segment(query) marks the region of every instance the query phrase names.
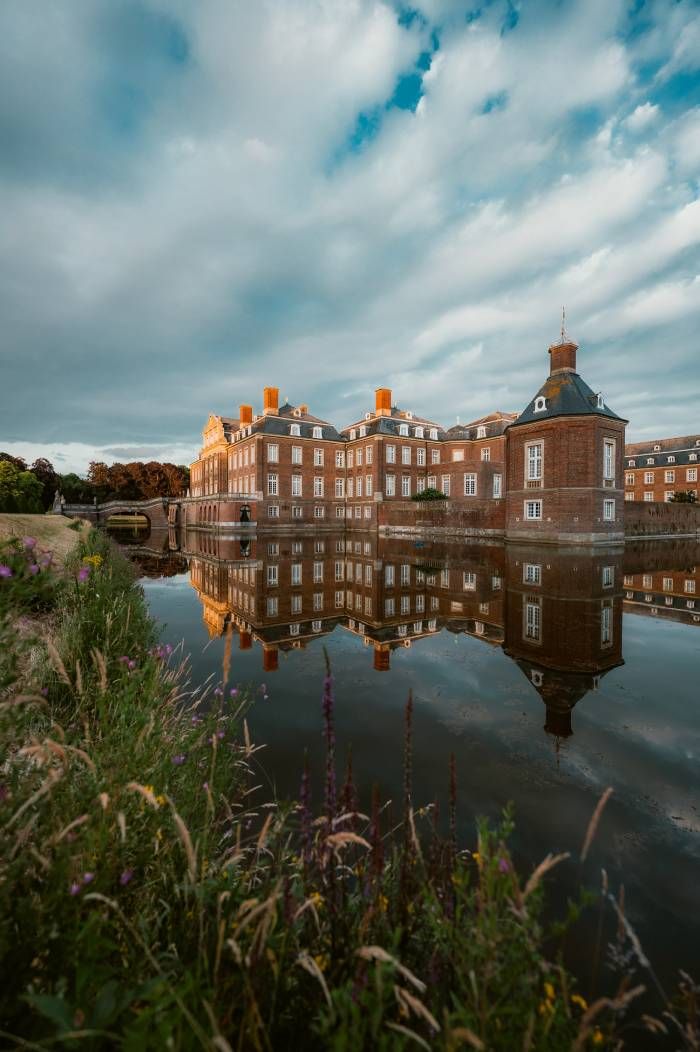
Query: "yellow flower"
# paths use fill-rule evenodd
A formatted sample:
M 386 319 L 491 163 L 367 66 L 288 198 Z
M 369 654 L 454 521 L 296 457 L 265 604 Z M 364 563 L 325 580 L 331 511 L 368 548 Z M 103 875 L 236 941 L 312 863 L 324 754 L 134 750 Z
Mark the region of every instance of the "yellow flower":
M 553 985 L 549 982 L 544 982 L 545 995 L 549 1001 L 553 1001 L 555 998 L 555 991 Z
M 578 994 L 574 994 L 571 998 L 571 1002 L 576 1005 L 580 1007 L 582 1011 L 587 1010 L 588 1006 L 587 1002 L 582 996 Z
M 481 860 L 481 856 L 479 852 L 472 852 L 472 857 L 480 866 Z
M 604 1037 L 602 1031 L 596 1027 L 593 1033 L 592 1038 L 593 1044 L 597 1046 L 602 1045 L 604 1041 Z
M 328 965 L 329 961 L 328 956 L 324 954 L 319 954 L 314 957 L 314 960 L 318 967 L 321 972 L 325 971 Z
M 386 912 L 388 905 L 388 900 L 386 896 L 380 894 L 378 901 L 379 907 L 381 912 Z
M 540 1015 L 550 1014 L 554 1011 L 552 1003 L 549 1001 L 541 1001 L 538 1007 L 538 1011 Z
M 101 565 L 103 560 L 101 555 L 97 554 L 92 555 L 83 557 L 82 561 L 84 564 L 91 565 L 97 569 Z
M 314 907 L 319 908 L 323 905 L 323 896 L 318 892 L 313 892 L 309 897 L 311 902 Z
M 160 794 L 154 799 L 156 799 L 156 803 L 160 806 L 166 803 L 164 795 Z

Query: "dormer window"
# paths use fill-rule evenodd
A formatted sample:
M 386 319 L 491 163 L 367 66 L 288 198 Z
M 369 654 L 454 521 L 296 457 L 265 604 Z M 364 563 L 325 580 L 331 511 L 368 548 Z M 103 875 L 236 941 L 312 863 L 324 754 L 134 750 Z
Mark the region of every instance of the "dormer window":
M 676 459 L 674 455 L 669 455 L 667 458 L 667 462 L 670 463 L 675 463 Z
M 362 425 L 359 429 L 359 437 L 362 438 L 366 437 L 367 431 L 367 430 L 366 426 Z
M 649 465 L 653 465 L 654 463 L 654 459 L 653 457 L 649 457 L 646 462 L 648 466 Z
M 438 437 L 438 432 L 436 428 L 431 428 L 429 434 L 430 439 L 434 441 L 437 441 Z
M 533 412 L 538 412 L 546 410 L 546 398 L 543 396 L 539 396 L 535 399 L 534 408 Z
M 692 461 L 697 461 L 697 454 L 695 453 L 690 453 L 689 456 L 689 460 Z
M 633 460 L 629 460 L 628 463 L 628 467 L 634 467 L 636 466 L 636 462 Z
M 371 419 L 372 417 L 371 411 L 370 413 L 369 411 L 365 413 L 365 420 L 367 421 Z
M 296 424 L 290 424 L 290 436 L 300 436 L 300 425 Z
M 486 437 L 486 428 L 483 424 L 477 427 L 476 438 L 478 439 Z
M 323 439 L 322 429 L 321 427 L 315 426 L 313 429 L 313 439 Z
M 661 445 L 659 444 L 655 444 L 653 447 L 654 452 L 657 452 L 661 450 Z
M 408 425 L 402 423 L 399 427 L 399 435 L 406 437 L 409 435 L 409 430 Z
M 356 429 L 352 428 L 350 432 L 350 440 L 353 441 L 356 439 Z
M 602 393 L 598 393 L 597 396 L 597 408 L 605 408 L 604 401 Z
M 424 435 L 424 428 L 422 427 L 416 427 L 415 430 L 415 437 L 421 439 L 423 439 Z
M 405 413 L 405 417 L 410 420 L 411 420 L 413 416 L 412 411 L 406 411 Z

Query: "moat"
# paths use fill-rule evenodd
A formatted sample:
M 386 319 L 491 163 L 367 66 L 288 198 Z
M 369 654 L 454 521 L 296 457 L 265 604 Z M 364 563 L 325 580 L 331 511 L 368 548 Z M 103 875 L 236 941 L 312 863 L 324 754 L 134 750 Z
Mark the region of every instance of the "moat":
M 140 566 L 151 612 L 163 626 L 163 641 L 178 644 L 191 656 L 192 683 L 219 687 L 229 657 L 227 688 L 251 688 L 257 698 L 249 718 L 253 740 L 266 746 L 258 754 L 259 800 L 298 795 L 305 752 L 319 794 L 324 760 L 319 704 L 327 652 L 334 676 L 339 763 L 350 753 L 361 810 L 366 810 L 375 783 L 384 799 L 399 799 L 402 779 L 403 710 L 410 690 L 414 700 L 414 797 L 416 805 L 447 801 L 449 755 L 456 755 L 461 836 L 468 837 L 475 814 L 494 815 L 511 799 L 516 812 L 515 856 L 528 868 L 550 852 L 569 851 L 577 859 L 590 814 L 605 787 L 614 789 L 585 868 L 570 867 L 570 893 L 579 881 L 597 888 L 603 867 L 614 892 L 624 883 L 627 914 L 664 981 L 670 982 L 678 967 L 698 972 L 700 933 L 697 887 L 700 854 L 700 545 L 692 541 L 642 542 L 597 550 L 384 538 L 359 532 L 284 535 L 239 541 L 197 532 L 139 534 L 114 533 Z M 585 974 L 589 933 L 582 931 L 571 950 Z

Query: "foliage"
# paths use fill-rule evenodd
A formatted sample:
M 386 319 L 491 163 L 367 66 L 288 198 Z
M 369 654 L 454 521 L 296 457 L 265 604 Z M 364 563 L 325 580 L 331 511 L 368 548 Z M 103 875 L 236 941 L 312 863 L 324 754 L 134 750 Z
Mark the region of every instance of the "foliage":
M 696 494 L 691 489 L 686 491 L 677 491 L 671 496 L 670 501 L 676 503 L 695 504 L 697 500 Z
M 447 495 L 434 487 L 428 487 L 419 493 L 415 493 L 411 498 L 415 501 L 422 501 L 426 502 L 430 501 L 445 500 L 449 499 Z
M 189 484 L 189 471 L 186 467 L 152 461 L 147 463 L 133 462 L 125 464 L 115 463 L 110 466 L 101 462 L 90 462 L 88 480 L 99 502 L 120 498 L 132 500 L 147 499 L 152 497 L 165 496 L 175 497 L 184 494 Z
M 545 873 L 560 859 L 547 859 L 525 882 L 519 878 L 507 847 L 513 821 L 508 811 L 495 829 L 480 821 L 471 851 L 457 845 L 455 762 L 450 765 L 446 832 L 441 833 L 435 807 L 413 808 L 411 778 L 412 704 L 406 708 L 403 805 L 397 816 L 375 796 L 370 815 L 359 814 L 350 766 L 341 787 L 336 784 L 333 681 L 327 673 L 321 706 L 327 757 L 323 800 L 312 810 L 309 771 L 304 770 L 298 803 L 261 802 L 255 807 L 255 753 L 245 720 L 248 699 L 223 681 L 210 693 L 190 691 L 186 669 L 167 646 L 159 645 L 131 567 L 93 530 L 79 545 L 61 599 L 56 637 L 16 698 L 0 706 L 0 737 L 7 760 L 0 775 L 0 1015 L 3 1039 L 21 1046 L 105 1049 L 285 1048 L 367 1050 L 486 1048 L 491 1050 L 611 1047 L 617 1024 L 629 1014 L 635 991 L 625 988 L 589 1008 L 548 943 L 543 918 Z
M 42 483 L 29 471 L 20 469 L 17 465 L 6 459 L 0 459 L 0 512 L 21 512 L 34 513 L 43 511 L 41 500 L 42 490 Z

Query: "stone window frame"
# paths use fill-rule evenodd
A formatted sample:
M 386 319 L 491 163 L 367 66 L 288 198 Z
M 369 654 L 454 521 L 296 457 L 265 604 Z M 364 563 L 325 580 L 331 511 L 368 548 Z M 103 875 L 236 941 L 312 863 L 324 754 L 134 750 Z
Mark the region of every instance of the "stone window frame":
M 616 477 L 616 462 L 617 442 L 615 438 L 608 436 L 603 436 L 603 477 L 604 481 L 612 481 L 614 484 Z M 611 456 L 608 458 L 608 449 L 611 449 Z M 608 459 L 610 460 L 610 466 L 608 469 Z
M 464 472 L 464 496 L 477 496 L 478 492 L 478 477 L 476 472 Z M 471 488 L 473 485 L 473 491 Z
M 616 503 L 614 498 L 605 498 L 603 501 L 603 521 L 610 522 L 614 522 L 616 517 Z M 612 506 L 612 513 L 608 514 L 609 506 Z
M 528 482 L 539 482 L 543 485 L 544 477 L 545 441 L 543 437 L 524 441 L 524 479 L 526 487 Z M 540 446 L 539 469 L 539 475 L 530 475 L 530 465 L 531 461 L 529 449 Z
M 541 498 L 532 498 L 524 501 L 524 517 L 525 521 L 542 521 L 543 517 L 543 502 Z M 529 514 L 529 506 L 537 507 L 538 514 Z
M 540 596 L 526 596 L 523 605 L 523 620 L 522 631 L 523 639 L 530 643 L 541 645 L 542 641 L 542 601 Z
M 601 647 L 606 648 L 612 647 L 613 643 L 613 611 L 612 600 L 601 600 Z

